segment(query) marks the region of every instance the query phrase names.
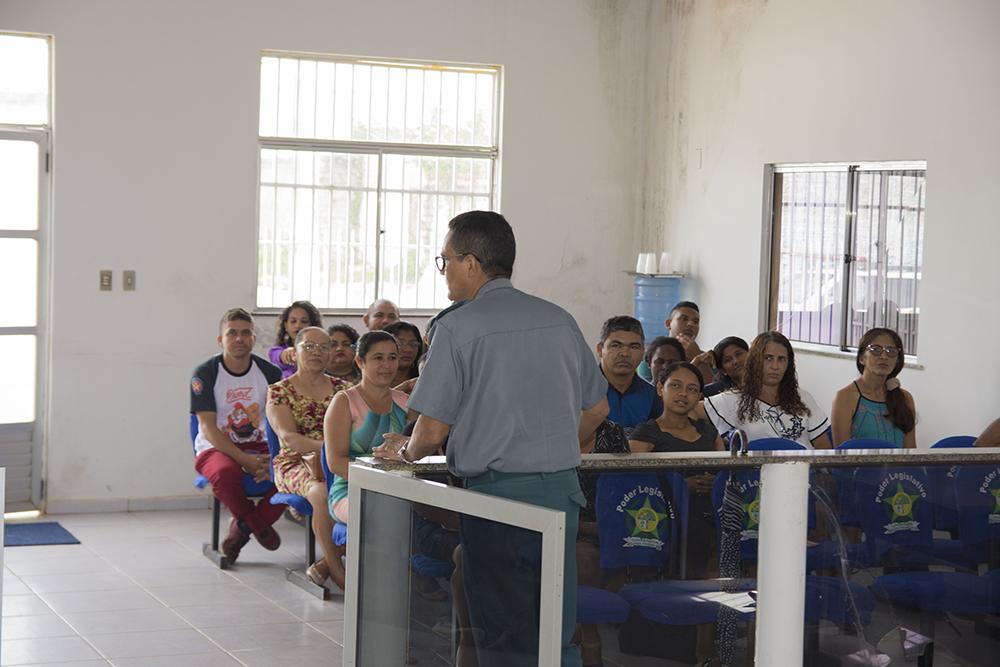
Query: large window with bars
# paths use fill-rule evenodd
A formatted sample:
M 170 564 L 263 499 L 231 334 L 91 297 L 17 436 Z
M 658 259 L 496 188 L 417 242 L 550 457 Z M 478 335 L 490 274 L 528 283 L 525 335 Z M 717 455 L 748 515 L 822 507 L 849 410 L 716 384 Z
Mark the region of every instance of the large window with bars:
M 321 309 L 362 309 L 377 298 L 388 298 L 406 310 L 437 309 L 448 304 L 445 284 L 436 277 L 435 260 L 451 217 L 467 210 L 495 208 L 497 195 L 501 69 L 497 67 L 265 52 L 261 58 L 258 220 L 257 307 L 282 308 L 296 299 L 308 299 Z
M 769 193 L 771 220 L 770 284 L 768 305 L 769 325 L 794 340 L 847 350 L 855 348 L 863 333 L 873 327 L 888 327 L 900 333 L 907 355 L 916 355 L 918 346 L 919 307 L 926 197 L 926 162 L 888 162 L 874 163 L 801 165 L 773 165 L 771 187 Z

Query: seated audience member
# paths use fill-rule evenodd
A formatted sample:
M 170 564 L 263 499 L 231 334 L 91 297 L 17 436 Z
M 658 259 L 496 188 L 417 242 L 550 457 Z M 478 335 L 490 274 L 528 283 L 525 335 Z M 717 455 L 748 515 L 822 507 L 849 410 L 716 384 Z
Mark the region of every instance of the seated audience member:
M 357 384 L 361 377 L 360 371 L 355 362 L 355 351 L 359 336 L 358 332 L 348 324 L 340 323 L 329 327 L 327 331 L 330 337 L 331 351 L 329 362 L 326 369 L 326 374 L 352 384 Z
M 418 366 L 424 352 L 423 341 L 419 329 L 414 324 L 404 321 L 398 321 L 384 327 L 384 331 L 393 335 L 398 341 L 400 350 L 399 355 L 399 367 L 392 386 L 404 391 L 412 390 L 413 382 L 407 382 L 420 376 Z
M 706 385 L 703 392 L 705 397 L 710 397 L 739 386 L 749 346 L 746 341 L 739 337 L 731 336 L 721 340 L 712 350 L 715 370 L 716 380 L 710 384 Z
M 607 395 L 610 411 L 608 419 L 622 426 L 629 432 L 637 424 L 660 415 L 662 405 L 653 386 L 636 375 L 636 369 L 643 355 L 643 330 L 639 321 L 629 316 L 615 316 L 607 320 L 602 327 L 600 341 L 596 348 L 601 370 L 609 384 Z
M 657 374 L 656 388 L 663 400 L 663 412 L 658 418 L 638 425 L 628 441 L 632 452 L 690 452 L 724 450 L 724 444 L 715 427 L 709 420 L 692 418 L 689 414 L 701 399 L 704 385 L 700 372 L 690 363 L 679 360 Z M 712 472 L 688 471 L 684 475 L 689 492 L 687 524 L 687 577 L 702 578 L 718 576 L 717 559 L 717 542 L 711 493 L 715 478 Z M 698 626 L 696 653 L 699 664 L 711 664 L 715 654 L 713 645 L 714 633 L 712 623 Z
M 856 363 L 860 378 L 838 391 L 833 401 L 832 416 L 833 444 L 839 445 L 848 440 L 858 438 L 878 438 L 899 447 L 915 448 L 915 408 L 913 399 L 909 392 L 901 388 L 897 376 L 904 366 L 904 352 L 901 339 L 894 330 L 883 328 L 872 328 L 859 341 Z
M 282 372 L 282 379 L 286 378 L 295 372 L 296 368 L 294 341 L 299 331 L 306 327 L 322 327 L 321 315 L 314 305 L 307 301 L 296 301 L 282 311 L 277 324 L 277 334 L 275 344 L 269 350 L 268 355 L 272 363 L 279 367 Z
M 690 301 L 680 301 L 672 308 L 664 323 L 670 336 L 678 340 L 681 344 L 685 352 L 684 360 L 689 361 L 698 368 L 703 378 L 706 382 L 712 379 L 712 372 L 710 352 L 702 352 L 696 342 L 697 337 L 700 330 L 700 313 L 698 305 Z M 650 380 L 654 377 L 646 364 L 647 368 L 640 367 L 639 373 L 643 377 Z
M 394 322 L 399 321 L 400 317 L 398 308 L 393 302 L 386 299 L 379 299 L 372 303 L 362 317 L 362 321 L 370 331 L 382 330 L 386 326 Z
M 327 490 L 318 458 L 323 444 L 323 421 L 327 408 L 335 394 L 352 385 L 324 374 L 331 352 L 330 336 L 320 327 L 307 327 L 298 332 L 295 342 L 298 370 L 289 377 L 270 386 L 268 392 L 267 413 L 268 421 L 280 440 L 280 451 L 273 460 L 274 482 L 278 491 L 306 497 L 314 509 L 311 518 L 314 532 L 325 556 L 307 568 L 307 577 L 321 587 L 329 576 L 339 587 L 344 588 L 344 570 L 341 560 L 344 550 L 335 546 L 332 540 L 333 522 L 326 508 Z
M 600 556 L 596 506 L 598 474 L 584 472 L 578 468 L 579 483 L 587 505 L 581 508 L 576 546 L 577 573 L 578 585 L 596 588 L 618 589 L 624 582 L 624 572 L 617 570 L 603 570 L 600 566 Z M 620 424 L 605 419 L 597 428 L 595 433 L 581 443 L 581 454 L 629 453 L 627 436 Z M 601 638 L 596 625 L 579 625 L 581 654 L 586 666 L 601 664 L 602 658 Z
M 324 423 L 324 439 L 329 467 L 336 476 L 331 488 L 328 501 L 330 514 L 340 523 L 346 523 L 348 519 L 347 485 L 349 463 L 354 457 L 370 455 L 373 448 L 382 444 L 385 433 L 401 433 L 407 422 L 407 394 L 391 388 L 398 368 L 399 348 L 394 336 L 383 331 L 372 331 L 361 336 L 357 349 L 357 363 L 361 370 L 362 378 L 359 384 L 337 393 L 326 412 Z
M 252 534 L 265 549 L 276 550 L 280 545 L 280 537 L 271 526 L 284 512 L 284 505 L 271 505 L 269 501 L 275 492 L 273 488 L 256 505 L 247 497 L 243 482 L 245 471 L 261 482 L 270 476 L 267 445 L 262 422 L 262 407 L 266 402 L 268 384 L 281 380 L 281 370 L 252 353 L 255 338 L 253 318 L 245 309 L 233 308 L 223 315 L 217 340 L 223 353 L 213 357 L 195 369 L 191 382 L 191 412 L 197 416 L 198 431 L 195 441 L 195 470 L 209 480 L 213 493 L 232 513 L 228 534 L 222 544 L 222 552 L 231 563 L 235 562 Z
M 777 437 L 795 441 L 807 448 L 831 448 L 831 442 L 826 430 L 830 421 L 809 393 L 799 389 L 792 346 L 786 337 L 778 332 L 773 331 L 760 334 L 754 340 L 747 355 L 740 388 L 704 399 L 704 410 L 720 433 L 735 429 L 743 430 L 749 440 Z
M 992 422 L 974 442 L 974 446 L 981 447 L 1000 447 L 1000 417 Z
M 655 376 L 672 362 L 685 360 L 685 349 L 677 339 L 666 336 L 657 336 L 647 345 L 643 362 L 636 371 L 639 375 L 652 384 Z

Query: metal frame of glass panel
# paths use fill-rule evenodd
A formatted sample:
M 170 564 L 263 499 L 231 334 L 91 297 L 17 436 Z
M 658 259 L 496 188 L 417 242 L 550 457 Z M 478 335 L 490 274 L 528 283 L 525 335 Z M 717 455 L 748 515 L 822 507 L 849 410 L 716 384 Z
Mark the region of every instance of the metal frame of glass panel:
M 361 595 L 360 528 L 362 517 L 362 492 L 367 491 L 403 500 L 452 511 L 539 533 L 542 539 L 538 661 L 540 667 L 559 664 L 561 647 L 563 571 L 565 516 L 562 512 L 411 477 L 354 464 L 350 466 L 347 572 L 345 598 L 344 667 L 358 665 L 358 615 Z

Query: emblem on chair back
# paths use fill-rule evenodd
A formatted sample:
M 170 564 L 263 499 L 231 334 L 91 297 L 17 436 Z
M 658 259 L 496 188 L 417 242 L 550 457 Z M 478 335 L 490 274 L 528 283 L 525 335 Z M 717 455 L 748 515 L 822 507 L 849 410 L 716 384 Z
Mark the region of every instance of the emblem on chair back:
M 675 510 L 671 501 L 669 489 L 664 489 L 661 479 L 655 474 L 621 474 L 605 473 L 598 478 L 596 502 L 601 564 L 601 568 L 618 568 L 632 565 L 663 566 L 669 554 L 672 535 L 675 528 Z
M 976 544 L 1000 539 L 1000 466 L 964 466 L 959 469 L 957 477 L 957 504 L 961 519 L 960 526 L 960 536 L 965 544 Z

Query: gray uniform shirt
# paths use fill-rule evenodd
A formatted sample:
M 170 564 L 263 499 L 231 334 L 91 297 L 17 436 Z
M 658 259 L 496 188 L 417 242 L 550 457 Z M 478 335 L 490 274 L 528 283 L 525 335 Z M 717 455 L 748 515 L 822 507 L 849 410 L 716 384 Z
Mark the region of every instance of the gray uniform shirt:
M 435 333 L 419 380 L 408 405 L 417 412 L 452 426 L 447 447 L 448 468 L 458 477 L 473 477 L 491 470 L 510 473 L 553 472 L 575 468 L 580 462 L 578 431 L 581 411 L 593 407 L 606 396 L 607 384 L 573 317 L 559 306 L 515 289 L 508 279 L 495 279 L 482 286 L 474 300 L 436 320 Z

